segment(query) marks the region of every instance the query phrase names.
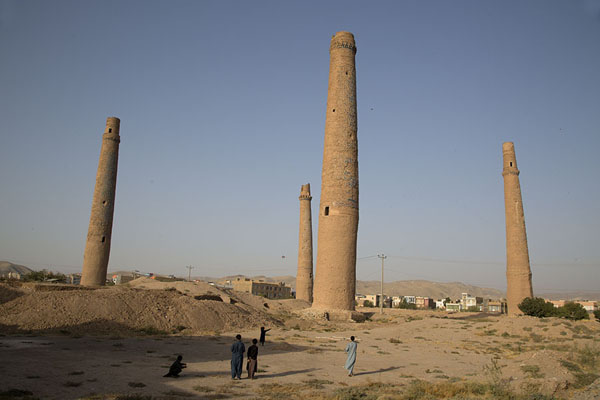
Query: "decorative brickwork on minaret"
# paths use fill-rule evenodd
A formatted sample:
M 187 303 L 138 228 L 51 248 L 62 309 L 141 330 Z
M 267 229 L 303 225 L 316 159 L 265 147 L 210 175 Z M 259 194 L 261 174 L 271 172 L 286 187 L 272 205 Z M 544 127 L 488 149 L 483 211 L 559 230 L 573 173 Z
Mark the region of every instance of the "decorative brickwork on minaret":
M 296 281 L 296 298 L 302 300 L 312 303 L 313 299 L 313 258 L 312 227 L 311 204 L 312 197 L 310 191 L 310 184 L 302 185 L 299 198 L 300 204 L 299 242 L 298 253 L 298 267 Z
M 97 174 L 86 246 L 84 256 L 81 284 L 88 286 L 97 286 L 105 284 L 110 251 L 117 175 L 118 154 L 120 139 L 119 133 L 120 127 L 120 120 L 115 117 L 108 117 L 103 138 Z
M 533 297 L 532 282 L 523 207 L 519 176 L 513 142 L 505 142 L 503 146 L 503 171 L 505 202 L 506 228 L 507 276 L 507 300 L 508 314 L 522 314 L 518 307 L 524 298 Z
M 338 32 L 331 38 L 329 81 L 326 117 L 321 192 L 319 212 L 317 258 L 313 309 L 354 311 L 356 279 L 356 250 L 359 209 L 357 121 L 356 84 L 355 55 L 356 51 L 354 36 L 348 32 Z

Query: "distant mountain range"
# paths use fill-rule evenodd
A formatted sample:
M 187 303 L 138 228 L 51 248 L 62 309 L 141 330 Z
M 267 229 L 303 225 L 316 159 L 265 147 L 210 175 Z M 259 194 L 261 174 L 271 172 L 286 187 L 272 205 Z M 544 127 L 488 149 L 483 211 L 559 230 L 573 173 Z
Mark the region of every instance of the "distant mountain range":
M 21 265 L 14 264 L 10 262 L 6 261 L 0 261 L 0 276 L 3 276 L 8 275 L 9 272 L 14 272 L 18 273 L 22 275 L 27 274 L 31 272 L 33 272 L 33 270 L 25 266 Z

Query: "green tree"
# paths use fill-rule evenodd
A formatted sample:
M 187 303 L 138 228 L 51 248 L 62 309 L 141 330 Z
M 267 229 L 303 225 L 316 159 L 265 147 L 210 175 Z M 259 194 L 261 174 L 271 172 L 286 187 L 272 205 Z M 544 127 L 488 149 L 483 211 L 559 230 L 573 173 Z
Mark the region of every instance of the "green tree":
M 374 306 L 373 302 L 369 301 L 370 300 L 366 300 L 363 302 L 363 306 L 366 307 L 374 307 Z
M 60 273 L 54 273 L 50 271 L 44 269 L 40 271 L 33 271 L 23 276 L 21 280 L 28 282 L 40 281 L 38 282 L 47 281 L 53 279 L 57 279 L 59 282 L 64 283 L 66 279 L 65 275 Z
M 600 310 L 596 310 L 595 312 L 594 310 L 594 315 L 598 322 L 600 322 Z
M 557 308 L 557 316 L 571 320 L 589 319 L 588 313 L 582 305 L 578 303 L 571 302 L 567 302 L 564 306 Z
M 554 305 L 550 302 L 546 302 L 543 298 L 537 298 L 529 297 L 524 299 L 517 307 L 526 315 L 532 316 L 540 318 L 554 316 L 556 313 Z
M 410 303 L 407 302 L 406 299 L 403 299 L 402 302 L 399 303 L 398 308 L 403 309 L 416 309 L 416 304 Z

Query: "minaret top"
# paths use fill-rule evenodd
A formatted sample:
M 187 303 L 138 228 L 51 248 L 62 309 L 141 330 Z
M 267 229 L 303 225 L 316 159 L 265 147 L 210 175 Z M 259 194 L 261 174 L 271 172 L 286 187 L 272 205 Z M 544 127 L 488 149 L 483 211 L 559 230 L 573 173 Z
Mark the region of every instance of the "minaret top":
M 105 133 L 110 134 L 114 134 L 119 135 L 120 125 L 120 119 L 116 117 L 108 117 L 106 123 Z
M 520 172 L 517 167 L 516 157 L 514 147 L 514 142 L 506 142 L 502 144 L 503 154 L 503 175 L 510 174 L 514 174 L 519 175 Z
M 357 50 L 353 34 L 349 32 L 345 31 L 341 31 L 333 35 L 331 41 L 330 47 L 330 51 L 337 49 L 342 49 L 346 48 L 352 50 L 355 55 Z
M 312 198 L 310 192 L 310 183 L 308 183 L 306 184 L 301 186 L 301 192 L 299 198 L 300 200 L 305 199 L 311 200 Z

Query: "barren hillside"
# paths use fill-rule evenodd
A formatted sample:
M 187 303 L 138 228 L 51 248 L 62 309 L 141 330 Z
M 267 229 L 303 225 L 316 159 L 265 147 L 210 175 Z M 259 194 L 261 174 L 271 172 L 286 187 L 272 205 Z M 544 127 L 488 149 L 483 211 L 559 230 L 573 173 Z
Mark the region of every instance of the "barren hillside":
M 25 266 L 11 263 L 12 262 L 4 261 L 0 261 L 0 276 L 6 275 L 10 272 L 15 272 L 21 274 L 26 274 L 32 272 L 33 272 L 33 270 Z

